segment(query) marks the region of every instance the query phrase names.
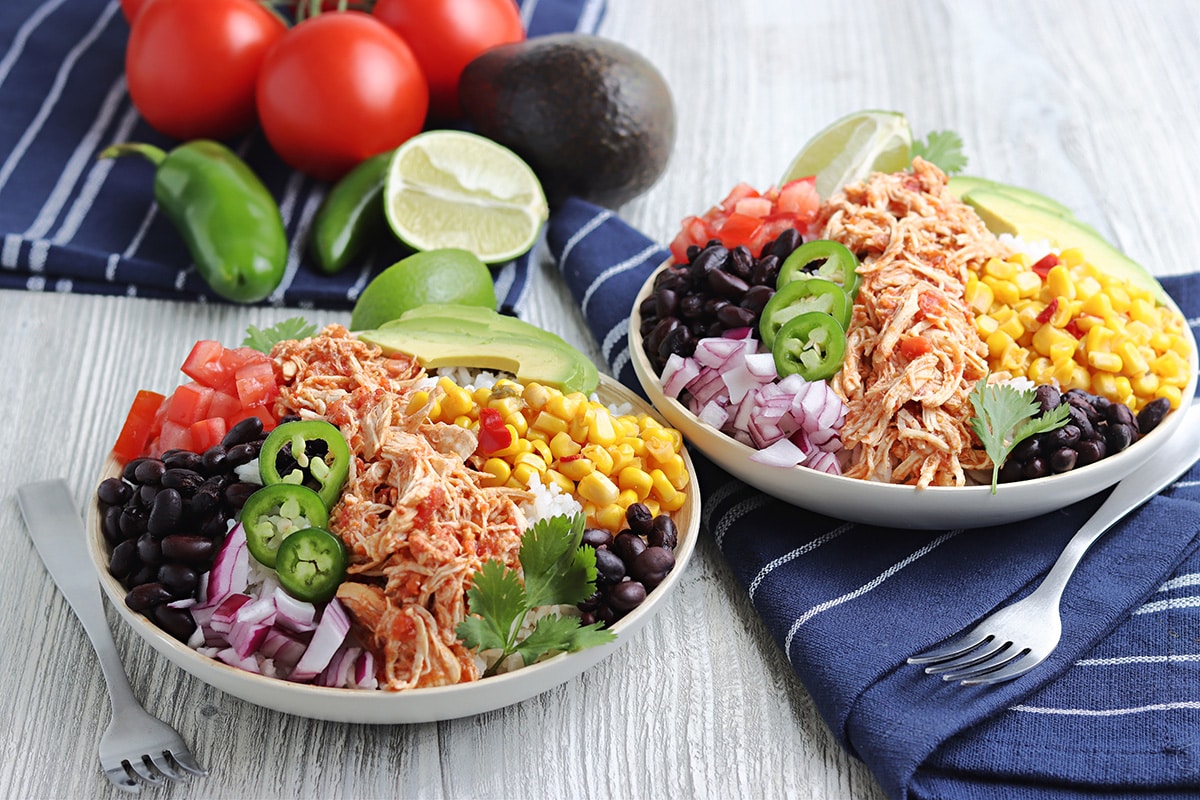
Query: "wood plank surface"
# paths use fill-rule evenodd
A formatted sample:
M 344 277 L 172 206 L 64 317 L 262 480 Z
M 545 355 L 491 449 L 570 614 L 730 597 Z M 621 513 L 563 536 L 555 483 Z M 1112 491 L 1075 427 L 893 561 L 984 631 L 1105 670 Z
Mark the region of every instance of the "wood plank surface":
M 683 215 L 703 211 L 739 180 L 764 188 L 776 180 L 805 139 L 844 113 L 871 107 L 904 110 L 918 133 L 953 128 L 965 141 L 972 173 L 1023 185 L 1060 199 L 1159 275 L 1193 270 L 1200 247 L 1200 169 L 1196 132 L 1200 127 L 1200 12 L 1191 0 L 1022 0 L 897 2 L 893 0 L 610 0 L 601 33 L 642 51 L 664 73 L 674 93 L 680 125 L 669 172 L 655 187 L 620 210 L 622 216 L 662 242 L 670 239 Z M 319 722 L 263 709 L 221 693 L 169 664 L 108 613 L 136 692 L 150 711 L 178 727 L 212 775 L 154 796 L 234 798 L 881 798 L 884 793 L 859 761 L 839 748 L 707 536 L 674 598 L 633 642 L 575 680 L 522 704 L 469 719 L 408 726 L 372 726 Z M 0 457 L 0 530 L 5 578 L 0 586 L 0 718 L 8 729 L 0 765 L 0 797 L 114 797 L 97 766 L 95 744 L 110 715 L 101 674 L 79 626 L 37 559 L 18 513 L 14 491 L 24 481 L 63 475 L 74 489 L 81 510 L 136 389 L 176 385 L 178 365 L 196 338 L 239 341 L 247 324 L 266 325 L 295 314 L 294 310 L 0 291 L 0 373 L 9 407 Z M 551 264 L 541 266 L 529 317 L 597 356 L 597 351 Z M 348 313 L 306 312 L 315 322 L 348 322 Z

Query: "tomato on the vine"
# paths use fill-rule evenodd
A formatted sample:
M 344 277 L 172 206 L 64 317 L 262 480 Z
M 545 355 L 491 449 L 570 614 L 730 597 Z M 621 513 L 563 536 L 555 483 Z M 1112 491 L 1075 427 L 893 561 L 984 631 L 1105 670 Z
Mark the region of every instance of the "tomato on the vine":
M 428 108 L 429 89 L 416 59 L 406 42 L 375 18 L 362 12 L 351 11 L 316 15 L 294 26 L 268 53 L 262 65 L 257 86 L 257 109 L 266 138 L 279 156 L 292 167 L 321 180 L 334 181 L 366 158 L 396 147 L 422 129 Z
M 132 24 L 136 18 L 142 6 L 146 5 L 149 0 L 120 0 L 120 5 L 124 16 L 128 23 Z
M 125 69 L 129 93 L 136 108 L 153 128 L 180 141 L 199 138 L 227 139 L 248 131 L 255 123 L 255 82 L 266 52 L 288 30 L 281 19 L 254 0 L 173 0 L 145 3 L 134 19 L 126 50 Z
M 457 94 L 459 79 L 463 70 L 469 62 L 486 50 L 499 45 L 521 41 L 526 37 L 517 5 L 513 0 L 376 0 L 373 12 L 375 16 L 400 35 L 411 47 L 429 83 L 431 117 L 449 121 L 462 116 Z

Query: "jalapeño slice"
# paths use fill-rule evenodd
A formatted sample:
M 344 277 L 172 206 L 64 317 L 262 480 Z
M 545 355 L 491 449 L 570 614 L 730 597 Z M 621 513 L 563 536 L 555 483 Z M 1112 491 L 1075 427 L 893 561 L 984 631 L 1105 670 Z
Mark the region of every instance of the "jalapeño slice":
M 856 296 L 861 279 L 857 271 L 860 261 L 850 250 L 840 243 L 832 240 L 815 240 L 803 244 L 790 254 L 781 267 L 776 282 L 776 288 L 781 289 L 787 284 L 796 281 L 817 278 L 829 280 L 841 286 L 852 301 Z
M 778 332 L 787 322 L 799 315 L 809 312 L 821 312 L 832 316 L 844 330 L 849 325 L 852 308 L 850 299 L 843 289 L 835 283 L 821 278 L 810 278 L 791 282 L 778 289 L 764 307 L 759 322 L 759 336 L 767 348 L 772 347 Z
M 351 456 L 348 446 L 339 429 L 325 420 L 315 419 L 289 422 L 277 426 L 264 441 L 259 456 L 260 474 L 264 484 L 289 483 L 303 485 L 313 490 L 319 495 L 328 510 L 336 503 L 348 474 Z
M 781 327 L 776 336 L 772 350 L 777 372 L 780 377 L 796 374 L 808 381 L 825 380 L 835 375 L 840 369 L 845 356 L 846 340 L 844 330 L 832 316 L 819 312 L 807 312 L 794 317 Z
M 275 567 L 278 550 L 284 539 L 296 531 L 311 528 L 326 528 L 328 524 L 328 513 L 324 501 L 316 492 L 302 485 L 287 483 L 277 483 L 264 486 L 249 497 L 241 510 L 241 520 L 251 555 L 262 564 L 269 567 Z
M 281 586 L 287 593 L 300 600 L 311 602 L 323 602 L 332 599 L 346 574 L 347 558 L 345 546 L 339 537 L 322 528 L 309 528 L 294 532 L 282 541 L 277 552 L 275 569 Z

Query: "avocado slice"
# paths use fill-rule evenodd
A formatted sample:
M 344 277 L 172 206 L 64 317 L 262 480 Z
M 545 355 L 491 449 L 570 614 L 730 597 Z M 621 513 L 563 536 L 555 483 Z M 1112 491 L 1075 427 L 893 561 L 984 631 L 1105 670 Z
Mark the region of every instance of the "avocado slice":
M 1031 190 L 1009 184 L 1002 183 L 976 176 L 957 175 L 949 178 L 947 185 L 952 194 L 965 202 L 965 196 L 976 189 L 992 190 L 1009 194 L 1015 200 L 1065 216 L 1073 217 L 1074 213 L 1068 206 L 1047 196 Z
M 1169 303 L 1168 295 L 1152 274 L 1139 264 L 1120 252 L 1092 227 L 1070 215 L 1066 216 L 1019 200 L 1012 193 L 984 187 L 970 189 L 962 199 L 974 209 L 989 229 L 995 234 L 1006 233 L 1019 236 L 1027 241 L 1047 240 L 1055 248 L 1080 248 L 1089 262 L 1104 272 L 1121 277 L 1133 284 L 1147 290 L 1161 303 Z
M 556 335 L 513 317 L 506 316 L 482 307 L 431 304 L 414 309 L 374 330 L 358 333 L 359 339 L 379 346 L 386 353 L 404 352 L 415 357 L 427 368 L 434 369 L 445 366 L 461 366 L 510 372 L 523 382 L 535 381 L 556 387 L 568 392 L 577 391 L 590 395 L 599 385 L 599 372 L 589 358 Z

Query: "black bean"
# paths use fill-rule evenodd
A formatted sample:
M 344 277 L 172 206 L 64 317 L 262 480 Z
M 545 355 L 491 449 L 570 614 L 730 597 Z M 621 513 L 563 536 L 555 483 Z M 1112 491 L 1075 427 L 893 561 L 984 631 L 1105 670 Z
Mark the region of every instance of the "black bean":
M 251 442 L 261 437 L 264 429 L 261 418 L 256 415 L 242 420 L 230 427 L 220 443 L 226 450 L 237 445 Z
M 730 256 L 730 252 L 722 246 L 707 247 L 699 253 L 696 258 L 692 260 L 689 271 L 692 279 L 698 281 L 704 278 L 711 272 L 715 270 L 721 270 Z
M 615 621 L 617 616 L 610 605 L 601 603 L 592 613 L 594 621 L 607 625 Z
M 143 564 L 154 565 L 158 565 L 163 561 L 160 543 L 148 532 L 139 536 L 136 541 L 136 548 L 138 557 Z
M 138 487 L 134 495 L 134 502 L 140 507 L 148 511 L 152 507 L 154 499 L 159 491 L 159 486 L 152 484 L 145 484 Z
M 577 608 L 584 612 L 591 612 L 599 606 L 603 599 L 602 593 L 597 589 L 591 596 L 577 604 Z
M 226 463 L 228 467 L 237 467 L 249 463 L 258 457 L 261 447 L 257 442 L 248 442 L 231 447 L 227 451 Z
M 621 581 L 626 574 L 626 566 L 620 557 L 607 548 L 596 549 L 596 561 L 598 578 L 602 583 L 615 584 Z
M 792 227 L 783 231 L 775 240 L 772 244 L 770 250 L 771 254 L 775 255 L 779 261 L 783 261 L 798 247 L 801 242 L 800 232 Z
M 1104 440 L 1108 454 L 1115 454 L 1127 448 L 1134 440 L 1134 432 L 1131 425 L 1120 423 L 1110 423 L 1106 428 Z M 1109 408 L 1127 408 L 1122 404 L 1114 404 Z
M 185 450 L 175 450 L 169 454 L 164 454 L 163 461 L 168 470 L 175 469 L 183 469 L 195 471 L 200 469 L 202 461 L 200 454 Z
M 1061 447 L 1051 453 L 1050 460 L 1050 467 L 1053 472 L 1058 473 L 1066 472 L 1072 470 L 1076 465 L 1078 455 L 1075 449 L 1068 447 Z
M 583 611 L 580 616 L 579 624 L 582 626 L 588 626 L 596 623 L 597 619 L 592 609 L 584 610 Z
M 644 585 L 636 580 L 628 580 L 621 582 L 610 588 L 608 594 L 609 604 L 613 610 L 619 613 L 628 613 L 644 602 L 647 593 Z
M 664 361 L 673 354 L 688 356 L 694 352 L 695 346 L 695 340 L 691 332 L 687 327 L 681 325 L 672 329 L 663 339 L 659 346 L 659 355 Z
M 625 529 L 617 534 L 611 547 L 615 554 L 627 565 L 631 564 L 636 557 L 647 548 L 646 542 L 639 536 Z
M 161 460 L 148 458 L 140 460 L 134 472 L 134 479 L 136 483 L 143 484 L 158 484 L 161 480 L 166 468 Z
M 146 531 L 147 513 L 143 508 L 127 504 L 122 511 L 119 522 L 120 531 L 127 538 L 136 538 Z
M 1055 386 L 1048 384 L 1040 384 L 1035 389 L 1035 400 L 1039 405 L 1042 413 L 1046 413 L 1056 408 L 1059 404 L 1061 400 L 1061 394 Z
M 679 295 L 675 290 L 663 288 L 656 291 L 654 295 L 656 303 L 655 306 L 655 312 L 658 317 L 662 318 L 676 315 L 679 305 Z
M 136 570 L 122 582 L 127 589 L 131 589 L 144 584 L 154 582 L 158 569 L 158 565 L 148 564 L 144 564 L 139 561 Z
M 181 641 L 186 642 L 195 630 L 196 624 L 190 612 L 186 609 L 173 608 L 165 604 L 160 604 L 153 608 L 152 617 L 156 623 L 169 634 Z
M 1077 466 L 1085 466 L 1095 462 L 1105 457 L 1106 453 L 1106 447 L 1103 439 L 1095 438 L 1080 441 L 1076 446 L 1077 456 Z
M 692 244 L 688 246 L 685 253 L 688 263 L 690 263 L 699 255 L 702 250 L 700 246 Z
M 744 327 L 753 325 L 758 315 L 753 309 L 731 304 L 727 304 L 718 312 L 717 317 L 719 322 L 728 329 Z
M 205 481 L 205 477 L 195 470 L 183 468 L 173 468 L 165 471 L 162 477 L 162 486 L 189 495 L 196 491 Z
M 686 320 L 690 320 L 699 319 L 704 313 L 704 299 L 699 295 L 687 295 L 679 299 L 678 304 L 678 312 L 681 317 Z
M 224 499 L 234 509 L 239 510 L 250 496 L 261 487 L 257 484 L 239 481 L 231 483 L 227 486 L 224 492 Z
M 1137 416 L 1138 429 L 1143 436 L 1155 428 L 1165 417 L 1170 410 L 1170 401 L 1166 398 L 1158 398 L 1141 409 Z
M 630 530 L 635 533 L 641 535 L 648 535 L 652 529 L 652 525 L 655 517 L 644 503 L 638 502 L 630 504 L 626 511 L 626 520 Z
M 707 284 L 712 291 L 721 296 L 729 298 L 740 298 L 749 288 L 746 281 L 732 274 L 718 270 L 714 270 L 707 275 Z
M 762 310 L 769 301 L 775 292 L 773 287 L 762 285 L 755 285 L 750 288 L 742 298 L 739 304 L 744 308 L 750 309 L 756 313 L 761 313 Z
M 189 512 L 195 516 L 201 516 L 211 511 L 219 506 L 222 496 L 222 490 L 206 482 L 190 499 L 188 505 Z
M 125 598 L 126 605 L 131 609 L 138 612 L 145 612 L 163 603 L 169 602 L 172 598 L 170 591 L 160 583 L 150 582 L 136 586 L 128 592 Z
M 126 463 L 122 471 L 122 477 L 127 481 L 132 483 L 136 481 L 136 471 L 138 467 L 147 458 L 136 458 Z
M 1081 437 L 1081 432 L 1079 426 L 1069 423 L 1048 433 L 1050 446 L 1071 447 L 1077 443 Z
M 121 506 L 109 506 L 103 509 L 101 517 L 101 530 L 106 540 L 113 545 L 117 545 L 126 538 L 120 527 L 120 521 L 123 510 Z
M 1023 479 L 1022 469 L 1023 465 L 1018 461 L 1010 457 L 1004 463 L 1001 467 L 999 474 L 999 480 L 1002 482 L 1015 482 Z
M 161 538 L 174 530 L 181 520 L 183 513 L 183 500 L 179 491 L 173 488 L 163 488 L 156 496 L 150 510 L 147 522 L 147 530 L 153 536 Z
M 1022 474 L 1025 479 L 1035 479 L 1044 477 L 1050 473 L 1046 459 L 1040 457 L 1036 457 L 1024 462 L 1022 469 Z
M 1104 411 L 1104 417 L 1110 425 L 1119 424 L 1128 426 L 1132 428 L 1137 424 L 1136 419 L 1131 409 L 1123 403 L 1110 403 Z
M 613 539 L 612 535 L 608 530 L 597 528 L 591 528 L 585 530 L 582 537 L 582 543 L 598 549 L 610 545 Z
M 176 599 L 180 599 L 191 596 L 197 587 L 199 578 L 197 571 L 192 567 L 186 564 L 173 562 L 162 564 L 159 568 L 157 574 L 158 581 L 168 588 Z
M 1024 462 L 1041 455 L 1041 442 L 1039 437 L 1031 437 L 1021 441 L 1014 447 L 1011 455 L 1019 461 Z
M 664 514 L 654 518 L 651 531 L 648 535 L 648 544 L 652 547 L 662 547 L 672 550 L 676 547 L 678 539 L 678 531 L 674 522 L 668 515 Z
M 109 567 L 110 573 L 119 580 L 123 580 L 131 574 L 141 565 L 137 557 L 137 547 L 134 540 L 125 540 L 114 547 L 110 556 Z
M 227 523 L 229 518 L 219 508 L 200 518 L 196 526 L 197 533 L 211 539 L 216 539 L 224 536 L 227 531 L 228 527 Z
M 752 257 L 748 257 L 736 248 L 725 268 L 728 273 L 744 281 L 749 281 L 756 260 Z
M 1069 412 L 1070 420 L 1080 431 L 1082 438 L 1090 440 L 1096 437 L 1096 432 L 1091 419 L 1086 411 L 1073 403 Z
M 642 300 L 638 308 L 638 314 L 641 316 L 643 323 L 649 318 L 654 317 L 656 312 L 657 302 L 655 295 L 653 293 Z
M 204 536 L 184 534 L 173 534 L 162 538 L 161 543 L 161 553 L 163 558 L 168 561 L 178 561 L 192 564 L 205 562 L 212 558 L 216 551 L 216 545 L 213 539 Z
M 657 586 L 675 566 L 675 558 L 670 549 L 659 546 L 650 546 L 640 553 L 629 567 L 629 575 L 635 580 L 640 582 L 649 590 Z
M 206 450 L 202 456 L 202 467 L 206 474 L 210 476 L 217 474 L 225 470 L 226 450 L 221 444 L 216 444 Z
M 101 482 L 97 488 L 97 497 L 103 502 L 109 505 L 120 505 L 126 502 L 133 494 L 133 487 L 119 478 L 111 477 Z

